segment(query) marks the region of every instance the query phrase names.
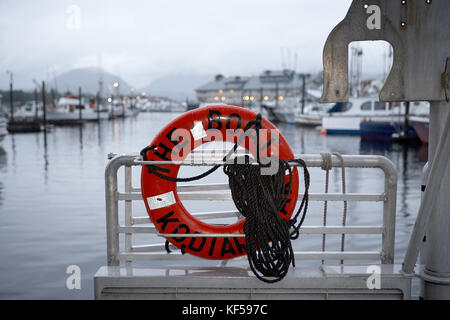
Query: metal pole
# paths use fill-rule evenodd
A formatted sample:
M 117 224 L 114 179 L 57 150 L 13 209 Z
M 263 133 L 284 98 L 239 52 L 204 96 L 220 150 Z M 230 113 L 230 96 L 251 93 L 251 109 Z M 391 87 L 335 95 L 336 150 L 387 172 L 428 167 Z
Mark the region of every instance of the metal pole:
M 405 138 L 408 134 L 409 128 L 409 117 L 410 107 L 410 103 L 411 102 L 407 101 L 405 103 L 405 114 L 403 130 L 403 135 Z
M 276 108 L 280 107 L 279 106 L 279 89 L 278 82 L 276 82 L 276 86 L 275 90 L 276 94 L 275 92 L 276 98 L 275 96 L 276 100 Z
M 79 107 L 78 105 L 79 109 L 79 119 L 81 123 L 82 120 L 82 90 L 80 86 L 79 89 Z
M 10 73 L 10 117 L 11 121 L 14 121 L 14 114 L 13 97 L 13 75 L 11 71 Z
M 44 131 L 48 130 L 47 129 L 46 124 L 47 119 L 46 121 L 46 98 L 45 83 L 46 82 L 42 81 L 42 93 L 43 111 L 43 119 Z
M 305 102 L 306 86 L 306 76 L 305 74 L 301 74 L 303 83 L 302 84 L 302 93 L 301 110 L 301 114 L 304 114 Z
M 97 118 L 98 122 L 100 119 L 100 96 L 99 92 L 97 92 L 96 99 L 97 116 Z
M 38 117 L 38 95 L 36 87 L 34 90 L 35 106 L 35 118 L 37 121 Z

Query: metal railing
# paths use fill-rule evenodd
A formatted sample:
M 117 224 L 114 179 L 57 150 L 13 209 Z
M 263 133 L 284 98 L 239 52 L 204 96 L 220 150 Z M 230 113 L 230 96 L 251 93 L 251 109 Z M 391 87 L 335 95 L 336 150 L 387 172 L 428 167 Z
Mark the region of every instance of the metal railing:
M 133 245 L 133 235 L 140 234 L 153 234 L 160 235 L 157 229 L 152 225 L 148 215 L 142 216 L 133 216 L 132 207 L 132 201 L 142 201 L 141 190 L 132 186 L 132 167 L 145 165 L 147 163 L 133 155 L 122 155 L 113 157 L 106 167 L 105 175 L 107 242 L 107 257 L 109 266 L 119 266 L 121 261 L 127 261 L 161 259 L 185 259 L 186 257 L 176 252 L 167 254 L 164 244 Z M 384 172 L 384 191 L 380 193 L 309 193 L 309 201 L 344 201 L 383 202 L 382 226 L 303 226 L 300 230 L 300 234 L 333 234 L 337 235 L 348 234 L 358 234 L 362 235 L 377 234 L 382 234 L 381 251 L 295 251 L 295 259 L 320 260 L 379 260 L 383 264 L 393 264 L 394 260 L 395 225 L 397 178 L 396 170 L 392 162 L 383 156 L 343 156 L 344 168 L 378 168 Z M 192 185 L 178 186 L 177 190 L 180 200 L 232 200 L 228 184 L 205 184 L 203 185 Z M 236 217 L 236 211 L 222 211 L 193 214 L 197 219 L 212 219 Z M 321 155 L 300 155 L 295 158 L 302 158 L 309 167 L 321 167 L 323 161 Z M 217 158 L 207 156 L 202 159 L 202 163 L 194 163 L 184 160 L 181 165 L 211 165 L 220 163 Z M 123 167 L 125 172 L 125 184 L 123 193 L 118 190 L 118 170 Z M 124 202 L 124 225 L 119 224 L 119 206 L 120 202 Z M 337 157 L 332 156 L 332 167 L 342 166 Z M 199 235 L 189 234 L 189 237 L 220 236 L 226 237 L 231 235 Z M 124 245 L 122 251 L 119 244 L 120 234 L 124 234 Z M 244 236 L 233 234 L 233 237 Z

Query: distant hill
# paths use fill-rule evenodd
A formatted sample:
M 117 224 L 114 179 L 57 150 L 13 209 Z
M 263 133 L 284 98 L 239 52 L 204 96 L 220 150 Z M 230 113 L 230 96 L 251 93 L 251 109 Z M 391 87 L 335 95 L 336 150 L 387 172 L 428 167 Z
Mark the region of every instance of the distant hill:
M 56 77 L 56 80 L 59 92 L 71 91 L 75 93 L 78 92 L 78 88 L 81 86 L 83 92 L 94 94 L 98 91 L 99 83 L 99 68 L 80 68 L 68 71 L 61 74 Z M 131 86 L 121 78 L 105 71 L 102 71 L 103 87 L 103 94 L 107 95 L 113 92 L 113 82 L 119 82 L 119 93 L 129 93 Z M 53 86 L 54 81 L 52 81 Z
M 139 90 L 147 93 L 147 94 L 159 96 L 165 96 L 174 99 L 180 100 L 184 100 L 187 98 L 191 99 L 195 99 L 195 89 L 214 79 L 214 75 L 210 75 L 176 74 L 171 74 L 156 79 L 146 86 Z

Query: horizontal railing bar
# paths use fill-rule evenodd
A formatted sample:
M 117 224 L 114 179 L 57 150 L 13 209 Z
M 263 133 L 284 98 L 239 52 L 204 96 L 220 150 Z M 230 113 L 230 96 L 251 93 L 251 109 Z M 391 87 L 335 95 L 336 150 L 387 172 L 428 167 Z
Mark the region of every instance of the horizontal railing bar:
M 207 166 L 222 165 L 226 164 L 222 160 L 223 156 L 219 155 L 218 157 L 203 157 L 199 163 L 194 163 L 186 161 L 142 161 L 139 157 L 135 158 L 131 161 L 132 165 L 140 166 L 145 165 L 175 165 L 198 166 Z M 349 155 L 343 155 L 344 163 L 344 167 L 349 168 L 381 168 L 384 166 L 380 156 Z M 302 155 L 295 155 L 294 158 L 299 158 L 305 161 L 306 165 L 309 167 L 322 167 L 323 160 L 320 156 L 311 154 L 304 154 Z M 341 167 L 341 164 L 338 158 L 334 155 L 332 155 L 332 167 Z M 292 161 L 291 165 L 296 166 L 301 166 L 297 163 Z M 232 163 L 231 159 L 229 162 Z M 254 164 L 257 165 L 256 161 Z
M 162 244 L 158 244 L 142 245 L 136 245 L 131 247 L 131 251 L 134 252 L 158 252 L 165 251 L 165 245 L 163 242 Z M 177 249 L 176 247 L 171 244 L 169 244 L 169 248 L 173 250 Z
M 304 226 L 300 228 L 300 234 L 382 234 L 384 229 L 383 227 L 379 226 L 329 226 L 324 227 L 308 226 Z M 144 227 L 125 227 L 121 226 L 117 229 L 119 233 L 153 233 L 159 236 L 164 237 L 174 237 L 178 238 L 183 237 L 193 238 L 202 237 L 236 237 L 238 238 L 246 236 L 243 234 L 182 234 L 176 234 L 172 233 L 162 234 L 159 233 L 154 226 Z
M 210 219 L 231 218 L 236 218 L 239 212 L 236 210 L 232 211 L 213 212 L 203 213 L 198 213 L 190 214 L 197 219 Z M 144 217 L 136 217 L 132 219 L 132 224 L 144 224 L 151 223 L 150 219 L 148 216 Z
M 185 185 L 177 186 L 177 192 L 182 192 L 203 191 L 215 191 L 230 190 L 229 184 L 227 183 L 223 183 L 217 184 L 205 184 L 199 185 L 201 184 L 193 185 Z
M 349 193 L 345 194 L 337 193 L 330 193 L 326 194 L 322 193 L 313 193 L 309 194 L 309 201 L 344 201 L 367 202 L 383 202 L 387 199 L 385 194 L 361 193 Z M 225 201 L 232 200 L 231 193 L 204 193 L 187 192 L 183 193 L 178 193 L 180 200 L 208 200 Z M 118 200 L 130 200 L 135 201 L 142 200 L 142 195 L 139 193 L 118 193 Z M 303 193 L 299 193 L 300 200 L 303 196 Z
M 335 251 L 328 251 L 323 252 L 319 251 L 304 251 L 300 252 L 294 252 L 295 259 L 300 260 L 365 260 L 380 259 L 381 253 L 379 252 L 367 251 L 355 252 L 349 251 L 345 252 Z M 169 254 L 164 252 L 162 253 L 146 253 L 142 252 L 128 253 L 123 252 L 118 254 L 118 259 L 121 260 L 131 261 L 136 260 L 151 260 L 156 259 L 173 260 L 186 259 L 186 254 L 184 255 L 177 251 Z M 230 260 L 238 260 L 247 259 L 247 256 L 241 256 Z M 189 255 L 189 258 L 198 259 L 204 259 L 193 255 Z

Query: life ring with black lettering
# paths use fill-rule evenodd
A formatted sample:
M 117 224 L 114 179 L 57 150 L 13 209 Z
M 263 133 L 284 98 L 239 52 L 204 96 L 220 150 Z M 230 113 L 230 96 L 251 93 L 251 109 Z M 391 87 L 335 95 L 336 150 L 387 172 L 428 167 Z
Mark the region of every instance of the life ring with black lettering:
M 257 157 L 257 151 L 288 161 L 293 159 L 294 155 L 286 140 L 272 123 L 263 117 L 260 121 L 260 130 L 265 130 L 264 135 L 240 137 L 258 116 L 255 112 L 241 107 L 220 105 L 203 107 L 185 113 L 173 120 L 162 129 L 153 140 L 148 148 L 142 154 L 146 161 L 180 161 L 185 159 L 191 151 L 205 143 L 220 140 L 237 144 L 241 140 L 240 146 L 244 147 L 252 156 Z M 160 234 L 243 234 L 244 218 L 233 224 L 227 225 L 215 225 L 206 223 L 193 217 L 183 205 L 177 193 L 177 182 L 161 178 L 143 165 L 141 176 L 141 190 L 146 209 L 151 220 Z M 184 252 L 207 259 L 229 259 L 246 254 L 245 246 L 246 242 L 245 238 L 228 236 L 220 237 L 183 237 L 166 238 L 171 243 Z M 286 185 L 290 184 L 290 192 L 285 194 L 284 206 L 278 214 L 288 223 L 297 203 L 299 181 L 297 168 L 293 167 L 291 176 L 286 175 Z M 158 171 L 175 180 L 178 175 L 180 164 L 157 164 Z

